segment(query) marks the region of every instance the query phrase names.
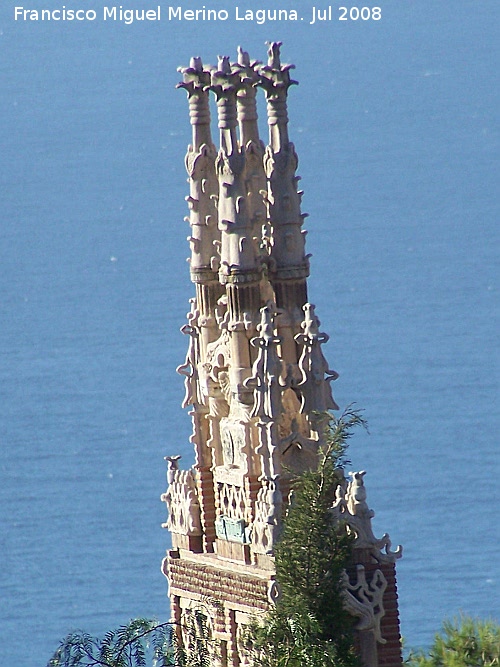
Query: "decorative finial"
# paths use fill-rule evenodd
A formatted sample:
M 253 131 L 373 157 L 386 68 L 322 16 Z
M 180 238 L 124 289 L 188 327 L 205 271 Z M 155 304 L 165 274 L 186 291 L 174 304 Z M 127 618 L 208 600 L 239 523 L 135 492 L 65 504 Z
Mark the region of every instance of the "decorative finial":
M 223 74 L 230 74 L 231 72 L 231 68 L 229 56 L 220 56 L 219 54 L 218 59 L 218 71 L 222 73 Z
M 173 456 L 165 456 L 164 458 L 168 463 L 167 476 L 167 480 L 170 485 L 174 482 L 175 478 L 176 471 L 178 471 L 178 462 L 181 458 L 181 455 L 175 455 Z
M 190 69 L 192 69 L 198 72 L 202 72 L 203 70 L 203 66 L 201 57 L 197 56 L 199 57 L 192 57 L 190 61 Z
M 244 67 L 249 67 L 250 65 L 250 60 L 248 52 L 244 51 L 241 46 L 237 46 L 238 58 L 238 64 Z
M 315 337 L 319 335 L 319 327 L 321 323 L 315 312 L 315 305 L 310 303 L 306 303 L 303 307 L 305 315 L 304 320 L 301 326 L 302 326 L 305 335 L 311 337 Z M 328 334 L 323 334 L 323 342 L 327 342 L 328 338 Z
M 280 49 L 282 42 L 267 42 L 268 46 L 268 64 L 260 68 L 260 72 L 263 79 L 262 84 L 266 91 L 267 96 L 269 94 L 269 90 L 276 87 L 288 89 L 290 85 L 298 84 L 298 82 L 290 78 L 289 70 L 296 68 L 294 64 L 281 64 Z
M 280 47 L 282 46 L 282 42 L 267 42 L 268 46 L 268 67 L 275 69 L 281 69 L 280 52 Z
M 201 90 L 205 89 L 210 82 L 210 71 L 204 69 L 201 57 L 194 57 L 191 58 L 189 67 L 179 67 L 178 70 L 183 76 L 183 81 L 177 84 L 176 88 L 183 88 L 187 90 L 188 95 L 192 95 L 196 89 Z

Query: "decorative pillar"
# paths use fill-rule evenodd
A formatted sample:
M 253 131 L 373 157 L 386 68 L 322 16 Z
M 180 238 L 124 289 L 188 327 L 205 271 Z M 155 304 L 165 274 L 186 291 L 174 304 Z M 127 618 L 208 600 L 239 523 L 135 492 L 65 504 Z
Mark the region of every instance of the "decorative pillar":
M 191 301 L 191 311 L 188 315 L 188 324 L 180 330 L 191 336 L 186 361 L 176 370 L 186 376 L 186 394 L 183 407 L 192 406 L 193 433 L 191 440 L 195 446 L 196 458 L 196 480 L 200 495 L 200 507 L 204 548 L 211 551 L 215 535 L 214 529 L 212 456 L 207 441 L 209 407 L 202 401 L 198 378 L 200 361 L 206 354 L 207 346 L 219 335 L 215 316 L 215 308 L 224 290 L 218 280 L 219 259 L 217 249 L 220 244 L 220 234 L 217 223 L 217 213 L 214 195 L 217 185 L 215 166 L 217 151 L 211 139 L 209 93 L 207 88 L 210 82 L 210 70 L 205 69 L 200 58 L 192 58 L 189 68 L 179 68 L 184 80 L 177 86 L 186 90 L 189 103 L 189 113 L 192 130 L 192 143 L 188 148 L 185 161 L 190 192 L 187 198 L 191 234 L 188 238 L 192 255 L 189 259 L 191 280 L 196 285 L 196 298 Z

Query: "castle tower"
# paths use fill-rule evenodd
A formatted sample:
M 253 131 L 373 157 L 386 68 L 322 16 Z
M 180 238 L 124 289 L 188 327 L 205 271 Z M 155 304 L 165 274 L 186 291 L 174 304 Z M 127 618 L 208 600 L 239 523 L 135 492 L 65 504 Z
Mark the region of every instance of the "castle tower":
M 269 45 L 267 65 L 252 60 L 240 48 L 237 63 L 220 56 L 216 67 L 205 67 L 199 58 L 193 58 L 189 67 L 180 69 L 184 80 L 178 85 L 187 91 L 193 136 L 186 158 L 189 185 L 190 273 L 196 291 L 183 332 L 190 338 L 185 362 L 177 370 L 186 377 L 183 407 L 191 408 L 195 465 L 189 470 L 179 470 L 178 455 L 168 456 L 168 490 L 162 497 L 168 508 L 172 547 L 163 561 L 163 570 L 169 581 L 172 617 L 182 628 L 200 608 L 207 618 L 214 645 L 213 667 L 236 667 L 248 664 L 241 642 L 241 631 L 252 617 L 266 610 L 278 597 L 273 555 L 283 508 L 289 493 L 288 471 L 299 472 L 316 466 L 327 411 L 337 409 L 329 384 L 337 378 L 323 355 L 322 346 L 328 339 L 306 294 L 310 259 L 305 253 L 305 236 L 295 149 L 289 139 L 287 103 L 291 66 L 280 63 L 280 42 Z M 351 527 L 356 537 L 354 545 L 355 566 L 345 577 L 345 605 L 358 620 L 357 641 L 365 667 L 395 667 L 402 664 L 394 564 L 401 550 L 391 551 L 389 538 L 376 539 L 371 530 L 372 511 L 367 506 L 362 471 L 339 489 L 332 513 Z M 257 122 L 257 88 L 264 89 L 270 138 L 266 147 L 260 139 Z M 210 92 L 215 96 L 219 134 L 218 151 L 211 138 Z

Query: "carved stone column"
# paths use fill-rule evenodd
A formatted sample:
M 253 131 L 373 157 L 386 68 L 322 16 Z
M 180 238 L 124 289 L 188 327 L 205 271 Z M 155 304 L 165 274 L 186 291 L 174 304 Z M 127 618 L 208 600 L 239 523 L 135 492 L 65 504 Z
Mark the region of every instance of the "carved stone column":
M 261 84 L 266 94 L 269 132 L 269 141 L 264 158 L 264 166 L 268 182 L 266 200 L 272 240 L 270 244 L 270 278 L 275 294 L 276 304 L 281 313 L 278 323 L 279 332 L 283 339 L 283 353 L 286 364 L 297 364 L 297 352 L 293 337 L 299 332 L 303 306 L 307 301 L 307 287 L 306 280 L 309 273 L 309 257 L 305 255 L 305 233 L 301 228 L 306 214 L 301 213 L 302 192 L 296 190 L 299 179 L 296 175 L 298 161 L 294 146 L 289 140 L 288 129 L 287 97 L 289 86 L 298 83 L 290 78 L 291 65 L 282 65 L 280 58 L 280 41 L 269 44 L 267 65 L 260 68 Z
M 200 315 L 201 344 L 203 348 L 218 335 L 214 315 L 215 306 L 223 291 L 218 280 L 219 259 L 217 249 L 220 245 L 220 234 L 217 223 L 216 197 L 218 190 L 218 185 L 215 167 L 217 152 L 211 138 L 209 98 L 210 71 L 204 68 L 200 58 L 193 58 L 189 67 L 178 70 L 183 74 L 183 81 L 177 86 L 186 90 L 188 96 L 190 120 L 192 128 L 192 144 L 188 147 L 185 162 L 189 178 L 190 193 L 187 198 L 190 214 L 186 219 L 191 227 L 191 234 L 188 238 L 191 250 L 190 265 L 191 280 L 196 284 L 197 302 Z

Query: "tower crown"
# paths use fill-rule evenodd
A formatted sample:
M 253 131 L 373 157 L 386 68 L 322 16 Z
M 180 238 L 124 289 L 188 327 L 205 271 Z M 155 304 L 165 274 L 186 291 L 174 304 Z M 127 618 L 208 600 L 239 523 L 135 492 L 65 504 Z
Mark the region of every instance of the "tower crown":
M 314 465 L 321 440 L 321 426 L 316 413 L 337 407 L 331 395 L 330 381 L 338 375 L 329 369 L 320 347 L 329 337 L 319 332 L 319 321 L 307 299 L 308 258 L 304 251 L 303 219 L 296 177 L 297 157 L 288 137 L 287 94 L 292 83 L 289 65 L 281 65 L 279 41 L 269 44 L 267 65 L 251 60 L 249 54 L 239 47 L 237 62 L 220 55 L 216 67 L 204 67 L 200 58 L 193 58 L 188 68 L 180 68 L 189 102 L 193 140 L 186 157 L 190 188 L 187 199 L 190 212 L 191 277 L 197 288 L 184 331 L 191 338 L 186 360 L 178 370 L 185 376 L 186 394 L 184 404 L 192 407 L 193 437 L 196 453 L 197 503 L 192 497 L 190 484 L 185 496 L 192 498 L 191 510 L 199 513 L 198 519 L 176 527 L 171 521 L 174 545 L 227 556 L 239 550 L 242 560 L 269 567 L 279 522 L 283 494 L 288 494 L 285 469 L 299 471 Z M 258 130 L 257 95 L 259 87 L 266 92 L 269 145 L 262 143 Z M 214 147 L 210 134 L 210 92 L 215 96 L 220 137 L 219 150 Z M 290 447 L 290 438 L 300 441 L 299 447 Z

